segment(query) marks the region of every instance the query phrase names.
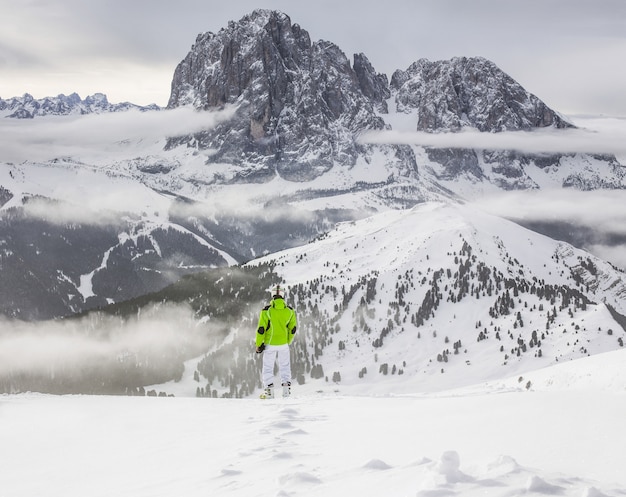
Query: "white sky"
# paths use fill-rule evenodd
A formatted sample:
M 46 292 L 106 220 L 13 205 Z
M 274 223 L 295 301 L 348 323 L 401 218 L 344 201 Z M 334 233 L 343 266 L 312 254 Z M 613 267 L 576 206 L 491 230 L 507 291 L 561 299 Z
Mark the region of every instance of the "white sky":
M 626 117 L 626 1 L 617 0 L 362 0 L 358 2 L 343 0 L 239 0 L 227 2 L 220 0 L 102 0 L 91 2 L 80 0 L 0 0 L 0 97 L 5 99 L 28 92 L 39 98 L 77 91 L 83 98 L 96 92 L 106 93 L 112 102 L 130 101 L 139 104 L 167 104 L 174 69 L 188 52 L 200 32 L 217 32 L 231 20 L 237 20 L 256 8 L 269 8 L 283 11 L 310 33 L 312 41 L 323 39 L 335 42 L 350 58 L 354 52 L 364 52 L 377 70 L 390 76 L 395 69 L 405 69 L 418 58 L 437 60 L 460 56 L 482 56 L 488 58 L 555 110 L 565 114 L 601 114 Z

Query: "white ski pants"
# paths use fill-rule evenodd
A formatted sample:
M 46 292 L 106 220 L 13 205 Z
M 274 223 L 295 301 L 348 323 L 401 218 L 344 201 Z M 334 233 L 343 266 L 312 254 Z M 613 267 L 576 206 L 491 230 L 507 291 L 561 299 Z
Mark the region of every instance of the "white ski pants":
M 290 356 L 289 345 L 285 344 L 286 345 L 267 345 L 263 353 L 263 359 L 262 380 L 265 387 L 274 383 L 274 365 L 278 357 L 279 375 L 281 380 L 281 384 L 291 382 Z

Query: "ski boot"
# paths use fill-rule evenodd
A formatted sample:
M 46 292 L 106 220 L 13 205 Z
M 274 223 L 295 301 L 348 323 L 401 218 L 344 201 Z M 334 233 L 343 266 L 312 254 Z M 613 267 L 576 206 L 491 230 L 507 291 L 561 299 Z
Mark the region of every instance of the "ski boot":
M 290 389 L 291 385 L 291 382 L 284 382 L 286 383 L 282 383 L 282 393 L 283 397 L 289 397 L 291 393 Z
M 268 384 L 270 385 L 267 385 L 263 392 L 260 396 L 261 399 L 273 399 L 274 397 L 274 388 L 273 384 Z

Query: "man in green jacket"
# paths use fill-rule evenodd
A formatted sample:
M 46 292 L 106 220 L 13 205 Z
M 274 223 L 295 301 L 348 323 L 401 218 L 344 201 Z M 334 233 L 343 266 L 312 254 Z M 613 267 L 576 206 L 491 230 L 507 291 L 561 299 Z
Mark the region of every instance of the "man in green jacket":
M 262 381 L 265 389 L 262 398 L 273 398 L 274 392 L 274 365 L 278 357 L 279 373 L 284 397 L 290 396 L 291 376 L 290 355 L 289 346 L 293 340 L 296 332 L 297 320 L 295 311 L 285 303 L 283 286 L 277 285 L 273 290 L 273 296 L 271 302 L 260 313 L 256 337 L 256 353 L 263 353 Z

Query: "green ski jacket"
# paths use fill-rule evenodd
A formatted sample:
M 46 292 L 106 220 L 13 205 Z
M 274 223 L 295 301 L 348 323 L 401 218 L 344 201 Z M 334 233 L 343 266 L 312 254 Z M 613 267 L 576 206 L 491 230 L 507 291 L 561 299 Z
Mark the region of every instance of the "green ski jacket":
M 287 306 L 283 298 L 275 296 L 269 305 L 264 308 L 260 313 L 256 338 L 256 347 L 260 347 L 262 344 L 269 345 L 282 345 L 289 344 L 293 341 L 296 330 L 297 322 L 296 313 L 291 307 Z

